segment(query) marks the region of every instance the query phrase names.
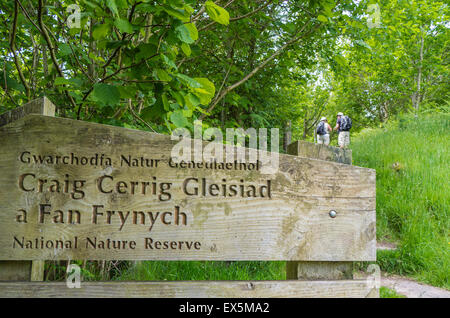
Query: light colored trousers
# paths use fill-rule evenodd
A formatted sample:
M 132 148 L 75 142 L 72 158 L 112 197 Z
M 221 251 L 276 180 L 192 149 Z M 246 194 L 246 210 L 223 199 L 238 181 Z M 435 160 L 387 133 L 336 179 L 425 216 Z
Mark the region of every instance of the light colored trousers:
M 349 145 L 350 141 L 350 132 L 348 131 L 341 131 L 340 133 L 339 131 L 338 142 L 339 146 L 341 147 L 345 147 Z
M 317 143 L 320 144 L 329 145 L 330 141 L 330 136 L 329 134 L 321 135 L 317 134 Z

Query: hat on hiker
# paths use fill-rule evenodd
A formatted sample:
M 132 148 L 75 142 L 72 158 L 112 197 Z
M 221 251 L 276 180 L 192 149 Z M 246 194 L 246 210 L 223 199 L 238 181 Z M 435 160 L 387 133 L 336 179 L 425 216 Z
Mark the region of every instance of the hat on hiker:
M 340 112 L 336 115 L 339 116 L 343 116 L 343 114 L 344 113 Z
M 319 120 L 324 121 L 328 120 L 327 119 L 326 117 L 323 117 Z

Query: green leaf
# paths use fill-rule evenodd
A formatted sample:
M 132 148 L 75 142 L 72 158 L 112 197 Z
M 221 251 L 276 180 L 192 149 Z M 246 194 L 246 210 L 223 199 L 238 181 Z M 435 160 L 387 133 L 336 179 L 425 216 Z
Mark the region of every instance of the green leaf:
M 166 64 L 171 67 L 175 69 L 177 69 L 177 68 L 173 60 L 170 59 L 170 58 L 163 54 L 161 54 L 161 57 Z
M 336 55 L 334 58 L 337 63 L 342 66 L 345 66 L 347 63 L 346 59 L 342 56 L 340 55 Z
M 176 77 L 179 78 L 182 83 L 192 88 L 201 88 L 202 86 L 203 85 L 194 79 L 188 76 L 181 74 L 176 74 Z
M 212 20 L 219 23 L 224 25 L 228 25 L 229 23 L 229 13 L 223 8 L 217 5 L 213 2 L 209 0 L 205 2 L 205 7 L 206 11 Z
M 138 46 L 139 51 L 136 55 L 135 57 L 139 60 L 144 59 L 156 54 L 157 50 L 157 46 L 153 44 L 149 43 L 143 43 Z
M 115 2 L 118 8 L 124 9 L 129 7 L 128 6 L 127 0 L 115 0 Z M 145 0 L 144 0 L 141 2 L 149 2 Z
M 186 104 L 189 108 L 193 108 L 201 104 L 201 103 L 200 99 L 195 95 L 190 93 L 185 96 L 184 97 L 185 102 Z
M 332 11 L 335 6 L 336 5 L 334 1 L 330 1 L 332 2 L 326 2 L 323 4 L 324 8 L 323 13 L 328 17 L 334 16 Z
M 176 91 L 170 91 L 170 95 L 171 94 L 174 99 L 175 97 L 176 102 L 180 105 L 184 105 L 184 100 L 182 94 Z
M 72 54 L 72 51 L 69 45 L 65 43 L 59 43 L 58 45 L 59 55 L 64 56 L 66 56 Z
M 198 31 L 194 23 L 188 23 L 184 25 L 189 31 L 191 39 L 195 41 L 198 39 Z
M 177 103 L 170 103 L 170 109 L 174 111 L 181 109 L 180 105 Z
M 56 77 L 54 81 L 54 85 L 60 85 L 71 84 L 71 81 L 68 79 L 66 79 L 62 77 Z
M 161 69 L 155 69 L 155 71 L 156 75 L 159 80 L 168 82 L 172 80 L 172 79 L 168 73 L 165 70 Z
M 190 14 L 191 14 L 195 11 L 194 10 L 190 5 L 186 4 L 183 6 L 183 7 L 186 12 Z
M 178 39 L 185 43 L 190 44 L 194 43 L 194 40 L 191 38 L 189 29 L 183 24 L 182 24 L 175 28 L 175 34 L 176 34 Z
M 73 27 L 69 29 L 69 35 L 72 36 L 73 36 L 79 33 L 81 29 L 82 28 L 77 28 Z M 82 21 L 81 23 L 83 23 Z
M 115 0 L 106 0 L 106 4 L 109 9 L 110 9 L 114 16 L 118 16 L 119 15 L 117 6 Z
M 103 63 L 106 61 L 100 56 L 97 56 L 93 53 L 95 52 L 90 52 L 88 56 L 89 56 L 89 58 L 95 61 Z
M 168 0 L 169 4 L 176 7 L 180 7 L 183 6 L 184 2 L 183 0 Z
M 133 27 L 129 21 L 124 19 L 119 18 L 114 21 L 114 25 L 123 33 L 132 33 L 133 31 Z
M 162 101 L 160 97 L 159 97 L 153 105 L 145 108 L 144 109 L 141 114 L 141 118 L 149 122 L 155 122 L 156 119 L 160 119 L 166 112 L 164 109 Z
M 327 17 L 323 15 L 319 15 L 317 18 L 318 20 L 325 23 L 328 22 L 328 21 Z
M 14 79 L 14 77 L 10 77 L 9 78 L 8 73 L 0 72 L 0 87 L 5 88 L 5 81 L 6 81 L 6 85 L 8 88 L 9 89 L 17 90 L 23 92 L 25 92 L 25 89 L 23 85 Z M 7 65 L 7 69 L 10 69 L 8 63 Z M 5 76 L 6 74 L 6 79 L 5 78 L 4 74 Z
M 177 110 L 170 115 L 170 119 L 173 124 L 177 127 L 184 127 L 188 125 L 188 121 L 187 120 L 184 116 L 183 112 L 181 110 Z
M 355 43 L 366 48 L 370 50 L 372 50 L 372 49 L 367 43 L 362 40 L 356 40 Z
M 189 110 L 182 110 L 183 115 L 185 118 L 189 118 L 192 117 L 193 113 L 192 109 L 187 109 Z
M 115 49 L 121 46 L 123 46 L 127 44 L 128 42 L 124 40 L 125 41 L 107 41 L 106 44 L 106 48 L 109 49 Z
M 70 85 L 73 87 L 81 87 L 83 83 L 79 78 L 74 78 L 66 79 L 62 77 L 56 77 L 54 81 L 54 85 Z
M 130 85 L 126 85 L 128 86 L 117 86 L 117 88 L 119 92 L 121 98 L 131 98 L 131 99 L 135 98 L 136 94 L 137 88 L 134 87 Z
M 191 49 L 189 45 L 185 43 L 182 43 L 181 48 L 184 54 L 189 57 L 191 54 Z
M 194 92 L 200 100 L 201 104 L 205 105 L 209 104 L 209 103 L 214 96 L 215 92 L 215 87 L 213 83 L 206 78 L 193 78 L 203 86 L 200 88 L 194 88 Z
M 93 31 L 92 34 L 92 35 L 95 40 L 99 40 L 105 38 L 106 36 L 110 31 L 110 25 L 107 23 L 103 24 L 100 24 L 95 26 Z
M 190 20 L 190 14 L 184 10 L 182 9 L 178 9 L 168 6 L 169 5 L 164 5 L 163 10 L 169 14 L 170 15 L 182 21 L 183 22 L 189 22 Z
M 295 23 L 291 22 L 287 23 L 286 22 L 285 28 L 286 26 L 287 31 L 292 33 L 295 32 L 296 28 Z
M 103 104 L 109 105 L 113 105 L 117 104 L 120 100 L 120 93 L 119 91 L 115 86 L 103 83 L 96 83 L 93 90 L 92 94 L 93 98 Z
M 169 111 L 170 109 L 170 107 L 168 99 L 166 94 L 164 94 L 166 93 L 162 94 L 162 99 L 164 110 Z

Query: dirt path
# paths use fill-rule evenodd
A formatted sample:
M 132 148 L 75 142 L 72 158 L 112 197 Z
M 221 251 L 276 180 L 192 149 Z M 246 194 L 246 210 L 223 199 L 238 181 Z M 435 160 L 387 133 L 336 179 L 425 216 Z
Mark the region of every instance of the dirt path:
M 382 275 L 381 280 L 381 286 L 387 287 L 394 290 L 399 294 L 406 296 L 408 298 L 450 298 L 450 291 L 440 288 L 432 286 L 419 283 L 411 279 L 399 276 L 394 275 L 386 276 Z

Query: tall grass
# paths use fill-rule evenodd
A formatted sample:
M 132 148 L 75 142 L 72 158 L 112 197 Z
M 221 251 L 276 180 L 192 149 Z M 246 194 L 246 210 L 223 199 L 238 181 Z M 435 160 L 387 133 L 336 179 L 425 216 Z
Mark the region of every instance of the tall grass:
M 208 261 L 146 261 L 142 262 L 138 262 L 117 278 L 117 280 L 179 280 L 285 280 L 285 262 L 267 262 L 245 261 L 230 262 Z
M 448 144 L 450 140 L 450 114 L 441 114 L 416 118 L 405 116 L 381 129 L 367 129 L 354 138 L 351 147 L 353 151 L 353 164 L 376 169 L 377 177 L 377 240 L 396 241 L 399 245 L 398 251 L 393 252 L 386 251 L 378 253 L 378 262 L 384 271 L 407 274 L 434 285 L 449 288 L 450 261 L 449 246 L 450 170 L 450 148 Z

